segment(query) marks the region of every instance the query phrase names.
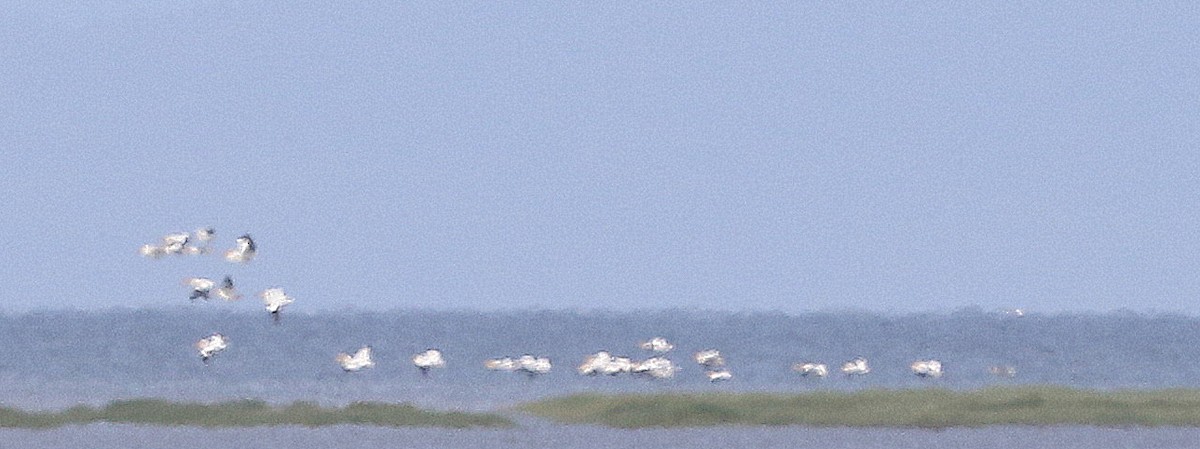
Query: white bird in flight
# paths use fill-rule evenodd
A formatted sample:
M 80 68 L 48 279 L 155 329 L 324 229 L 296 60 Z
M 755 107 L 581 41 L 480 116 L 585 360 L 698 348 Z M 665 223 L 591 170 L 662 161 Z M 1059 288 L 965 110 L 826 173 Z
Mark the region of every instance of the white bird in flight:
M 717 370 L 709 370 L 705 372 L 706 376 L 710 382 L 717 382 L 726 381 L 732 379 L 733 375 L 727 370 L 723 369 L 719 369 Z
M 193 301 L 198 298 L 208 300 L 210 291 L 215 287 L 215 283 L 212 279 L 201 277 L 190 277 L 185 279 L 184 280 L 184 284 L 192 289 L 189 299 Z
M 662 337 L 655 337 L 651 339 L 640 343 L 639 347 L 645 350 L 661 354 L 668 352 L 674 348 L 675 346 Z
M 257 251 L 256 246 L 253 240 L 248 234 L 244 234 L 236 239 L 236 246 L 225 253 L 225 259 L 230 262 L 239 263 L 246 263 L 253 259 Z
M 365 368 L 375 366 L 371 358 L 371 348 L 369 345 L 361 348 L 352 356 L 345 353 L 340 353 L 335 356 L 335 360 L 342 368 L 345 372 L 354 372 Z
M 828 373 L 828 369 L 825 364 L 810 362 L 806 362 L 802 363 L 797 363 L 792 366 L 792 370 L 801 374 L 801 376 L 822 378 L 826 377 Z
M 203 363 L 207 365 L 210 359 L 227 347 L 227 340 L 221 333 L 214 333 L 208 337 L 198 340 L 195 344 Z
M 194 231 L 196 239 L 206 244 L 211 241 L 214 237 L 216 232 L 213 227 L 203 227 L 205 228 L 200 228 Z
M 282 288 L 270 288 L 259 293 L 259 297 L 261 298 L 265 305 L 266 310 L 270 313 L 274 322 L 278 324 L 280 320 L 280 313 L 283 307 L 294 302 L 294 298 L 286 295 Z
M 929 359 L 931 360 L 918 360 L 913 362 L 910 366 L 912 372 L 919 377 L 932 378 L 938 378 L 942 376 L 943 372 L 941 363 L 937 360 Z
M 242 295 L 237 291 L 230 276 L 226 275 L 223 280 L 221 287 L 216 289 L 217 296 L 226 301 L 235 301 L 241 299 Z
M 518 362 L 510 357 L 489 359 L 484 362 L 484 365 L 486 369 L 494 371 L 507 371 L 511 372 L 516 370 L 520 367 Z
M 697 352 L 694 356 L 695 361 L 699 364 L 705 367 L 712 368 L 723 366 L 725 362 L 719 351 L 715 349 L 709 349 Z
M 517 370 L 532 378 L 536 376 L 546 374 L 550 372 L 552 368 L 552 364 L 550 359 L 545 357 L 536 357 L 532 355 L 526 354 L 517 359 L 518 366 Z
M 870 369 L 866 359 L 862 357 L 856 357 L 856 358 L 843 364 L 841 370 L 846 376 L 860 375 L 864 375 L 870 372 Z
M 430 370 L 434 368 L 441 368 L 445 367 L 446 363 L 440 350 L 436 349 L 427 349 L 427 350 L 412 357 L 412 362 L 420 371 L 423 377 L 428 377 Z
M 163 251 L 168 254 L 184 254 L 184 249 L 189 240 L 189 233 L 184 232 L 169 234 L 163 237 Z
M 660 356 L 658 356 L 639 362 L 634 362 L 630 372 L 634 374 L 650 377 L 654 379 L 664 379 L 673 377 L 679 369 L 670 360 Z

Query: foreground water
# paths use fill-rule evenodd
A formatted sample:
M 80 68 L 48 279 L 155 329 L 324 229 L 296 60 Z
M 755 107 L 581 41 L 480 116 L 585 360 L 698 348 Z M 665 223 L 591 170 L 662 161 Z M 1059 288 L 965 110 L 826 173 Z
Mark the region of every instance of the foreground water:
M 741 314 L 671 311 L 628 313 L 524 312 L 491 313 L 407 311 L 382 313 L 290 314 L 276 327 L 264 314 L 227 311 L 199 305 L 171 311 L 131 310 L 79 313 L 53 312 L 0 316 L 0 405 L 53 410 L 81 403 L 97 405 L 116 399 L 148 397 L 206 401 L 257 397 L 274 403 L 305 399 L 338 406 L 356 400 L 405 401 L 432 408 L 477 411 L 501 410 L 520 402 L 578 392 L 731 391 L 807 391 L 821 389 L 903 388 L 933 385 L 961 389 L 998 384 L 1052 384 L 1100 389 L 1200 387 L 1200 319 L 1184 316 L 1123 313 L 1095 315 L 1014 315 L 973 309 L 944 314 L 894 316 L 856 313 L 778 314 Z M 987 447 L 997 440 L 1024 446 L 1047 446 L 1047 441 L 1062 440 L 1056 447 L 1096 447 L 1178 447 L 1190 446 L 1200 434 L 1191 429 L 997 428 L 925 432 L 917 430 L 762 428 L 619 431 L 582 426 L 560 426 L 533 421 L 515 430 L 386 429 L 343 427 L 324 429 L 277 428 L 213 430 L 94 425 L 43 431 L 6 430 L 1 432 L 37 447 L 80 446 L 71 439 L 85 438 L 91 447 L 138 447 L 139 437 L 149 445 L 166 436 L 173 446 L 228 447 L 230 441 L 278 442 L 260 447 L 350 447 L 345 435 L 378 439 L 396 447 L 599 447 L 631 438 L 661 447 L 690 447 L 722 441 L 749 447 L 803 447 L 831 442 L 862 447 L 909 447 L 936 441 L 943 446 Z M 634 345 L 651 336 L 664 336 L 678 345 L 669 356 L 685 367 L 675 379 L 657 382 L 628 378 L 586 378 L 573 371 L 585 355 L 602 349 L 639 358 L 649 356 Z M 873 372 L 862 378 L 803 379 L 788 369 L 795 361 L 814 360 L 836 365 L 860 354 L 871 361 Z M 534 379 L 483 370 L 483 359 L 525 353 L 549 356 L 556 364 L 551 374 Z M 704 348 L 720 348 L 736 378 L 729 382 L 709 385 L 689 354 Z M 378 366 L 360 373 L 344 374 L 333 361 L 334 354 L 372 344 Z M 214 331 L 229 337 L 230 347 L 208 366 L 201 364 L 191 343 Z M 411 365 L 408 357 L 429 347 L 443 349 L 449 366 L 423 379 Z M 947 374 L 936 381 L 917 379 L 907 369 L 912 359 L 940 358 Z M 1005 364 L 1018 369 L 1013 379 L 996 378 L 986 368 Z

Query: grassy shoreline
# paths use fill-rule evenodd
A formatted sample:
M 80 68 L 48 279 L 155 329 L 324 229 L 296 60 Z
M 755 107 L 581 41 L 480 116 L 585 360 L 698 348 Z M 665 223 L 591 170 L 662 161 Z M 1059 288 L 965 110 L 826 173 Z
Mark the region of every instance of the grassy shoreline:
M 194 403 L 180 403 L 154 399 L 139 399 L 113 402 L 99 408 L 79 406 L 56 412 L 28 412 L 10 408 L 0 408 L 0 428 L 47 428 L 103 422 L 171 426 L 195 426 L 212 428 L 293 425 L 312 427 L 346 424 L 404 427 L 412 426 L 461 428 L 474 427 L 511 427 L 516 424 L 505 417 L 495 414 L 431 411 L 419 409 L 409 404 L 396 404 L 369 402 L 352 403 L 344 407 L 322 407 L 312 402 L 297 402 L 282 406 L 272 406 L 261 400 L 242 400 L 208 404 Z
M 972 391 L 955 391 L 939 389 L 873 390 L 854 392 L 818 392 L 797 394 L 719 393 L 624 395 L 581 394 L 523 404 L 517 410 L 562 423 L 586 423 L 618 428 L 689 427 L 732 425 L 772 426 L 779 425 L 797 425 L 821 427 L 905 427 L 928 428 L 973 427 L 996 425 L 1085 425 L 1107 427 L 1138 426 L 1169 426 L 1200 427 L 1200 390 L 1106 391 L 1083 390 L 1060 387 L 1031 386 L 989 388 Z

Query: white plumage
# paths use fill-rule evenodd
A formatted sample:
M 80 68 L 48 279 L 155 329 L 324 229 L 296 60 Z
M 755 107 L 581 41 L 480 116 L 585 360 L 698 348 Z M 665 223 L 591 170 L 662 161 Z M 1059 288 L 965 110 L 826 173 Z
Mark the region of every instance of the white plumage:
M 809 362 L 793 364 L 792 369 L 805 377 L 813 377 L 822 378 L 826 377 L 828 373 L 828 369 L 825 364 Z
M 436 368 L 443 368 L 446 363 L 440 350 L 434 349 L 427 349 L 427 350 L 412 357 L 412 362 L 420 371 L 423 376 L 428 376 L 429 369 Z
M 550 359 L 545 357 L 537 357 L 527 354 L 517 358 L 518 370 L 530 377 L 546 374 L 550 372 L 552 368 L 552 364 Z
M 660 356 L 655 357 L 639 362 L 634 362 L 630 371 L 631 373 L 657 379 L 672 378 L 679 369 L 668 359 Z
M 345 372 L 354 372 L 366 368 L 374 366 L 374 363 L 371 357 L 371 346 L 365 346 L 356 351 L 353 356 L 345 353 L 340 353 L 335 356 L 335 360 L 342 368 Z
M 942 364 L 937 360 L 929 359 L 931 360 L 922 360 L 914 361 L 910 366 L 911 371 L 916 375 L 920 377 L 937 378 L 941 377 L 943 373 Z
M 733 375 L 728 371 L 723 369 L 717 370 L 709 370 L 705 372 L 706 376 L 710 382 L 717 382 L 726 381 L 732 379 Z
M 210 359 L 227 347 L 227 340 L 221 333 L 214 333 L 208 337 L 198 340 L 195 344 L 203 363 L 207 364 Z
M 210 242 L 214 237 L 216 232 L 214 228 L 210 227 L 206 227 L 204 228 L 200 228 L 194 231 L 196 239 L 204 243 Z
M 576 370 L 582 375 L 596 375 L 600 374 L 614 376 L 623 373 L 628 373 L 632 371 L 633 363 L 628 357 L 617 356 L 613 356 L 606 351 L 599 351 L 597 353 L 587 356 L 583 362 Z
M 279 323 L 279 316 L 282 308 L 294 302 L 294 298 L 287 296 L 282 288 L 270 288 L 259 293 L 259 296 L 264 303 L 266 310 L 272 315 L 274 322 Z
M 640 343 L 639 347 L 645 350 L 661 354 L 668 352 L 674 348 L 675 346 L 662 337 L 655 337 L 651 339 Z
M 184 284 L 192 289 L 188 299 L 193 300 L 200 298 L 208 301 L 210 292 L 215 286 L 215 282 L 209 278 L 197 277 L 191 277 L 184 279 Z
M 485 369 L 496 371 L 507 371 L 511 372 L 517 370 L 519 366 L 518 362 L 510 357 L 489 359 L 484 362 Z
M 181 254 L 184 252 L 184 248 L 189 240 L 189 233 L 185 232 L 169 234 L 163 237 L 163 243 L 162 247 L 165 253 L 170 254 Z
M 841 370 L 846 376 L 860 375 L 864 375 L 870 372 L 870 368 L 866 359 L 862 357 L 856 357 L 856 358 L 843 364 Z
M 257 252 L 256 245 L 253 240 L 248 234 L 244 234 L 236 239 L 236 246 L 225 253 L 225 259 L 230 262 L 239 263 L 246 263 L 253 259 Z
M 230 276 L 225 276 L 222 282 L 222 286 L 216 290 L 217 296 L 226 301 L 235 301 L 241 299 L 242 295 L 237 291 Z
M 711 368 L 723 366 L 725 362 L 719 351 L 715 349 L 709 349 L 697 352 L 694 356 L 695 361 L 699 364 L 705 367 Z

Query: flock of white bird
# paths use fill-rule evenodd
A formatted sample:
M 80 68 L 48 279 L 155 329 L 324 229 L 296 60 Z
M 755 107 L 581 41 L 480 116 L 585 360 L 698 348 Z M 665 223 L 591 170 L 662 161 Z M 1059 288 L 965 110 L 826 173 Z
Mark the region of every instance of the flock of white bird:
M 664 338 L 656 337 L 640 343 L 638 347 L 654 355 L 640 361 L 626 356 L 616 356 L 603 350 L 587 356 L 577 368 L 579 375 L 594 376 L 600 375 L 611 376 L 627 375 L 654 379 L 673 378 L 681 368 L 665 356 L 676 347 Z M 165 235 L 159 245 L 149 244 L 141 246 L 140 254 L 155 260 L 168 255 L 202 255 L 211 253 L 210 244 L 217 234 L 213 228 L 205 227 L 191 233 L 181 232 Z M 518 357 L 504 357 L 485 360 L 483 364 L 486 370 L 514 372 L 533 377 L 550 373 L 553 362 L 547 357 L 526 354 Z M 189 299 L 193 301 L 197 299 L 209 300 L 213 294 L 224 301 L 236 301 L 242 298 L 230 276 L 225 276 L 220 285 L 211 279 L 203 277 L 188 277 L 183 284 L 190 289 Z M 713 383 L 732 379 L 733 375 L 725 366 L 725 361 L 718 349 L 705 349 L 694 354 L 693 359 L 704 371 L 705 377 Z M 274 323 L 279 325 L 281 309 L 295 301 L 281 287 L 270 287 L 258 294 Z M 340 353 L 333 358 L 345 372 L 354 372 L 374 366 L 370 346 L 364 346 L 352 354 Z M 258 252 L 255 242 L 247 233 L 236 239 L 234 247 L 224 252 L 224 259 L 230 263 L 244 264 L 250 262 Z M 205 365 L 228 346 L 229 339 L 220 333 L 214 333 L 197 341 L 195 347 Z M 412 356 L 411 361 L 424 377 L 433 369 L 446 367 L 446 362 L 441 351 L 437 349 L 430 349 Z M 913 361 L 909 368 L 917 376 L 924 378 L 940 378 L 944 372 L 941 361 L 930 359 Z M 830 373 L 826 364 L 807 361 L 794 364 L 791 369 L 805 377 L 824 378 Z M 841 365 L 841 372 L 848 377 L 867 375 L 872 370 L 864 357 L 857 357 Z M 1002 377 L 1012 377 L 1017 373 L 1012 366 L 994 366 L 988 369 L 992 374 Z

